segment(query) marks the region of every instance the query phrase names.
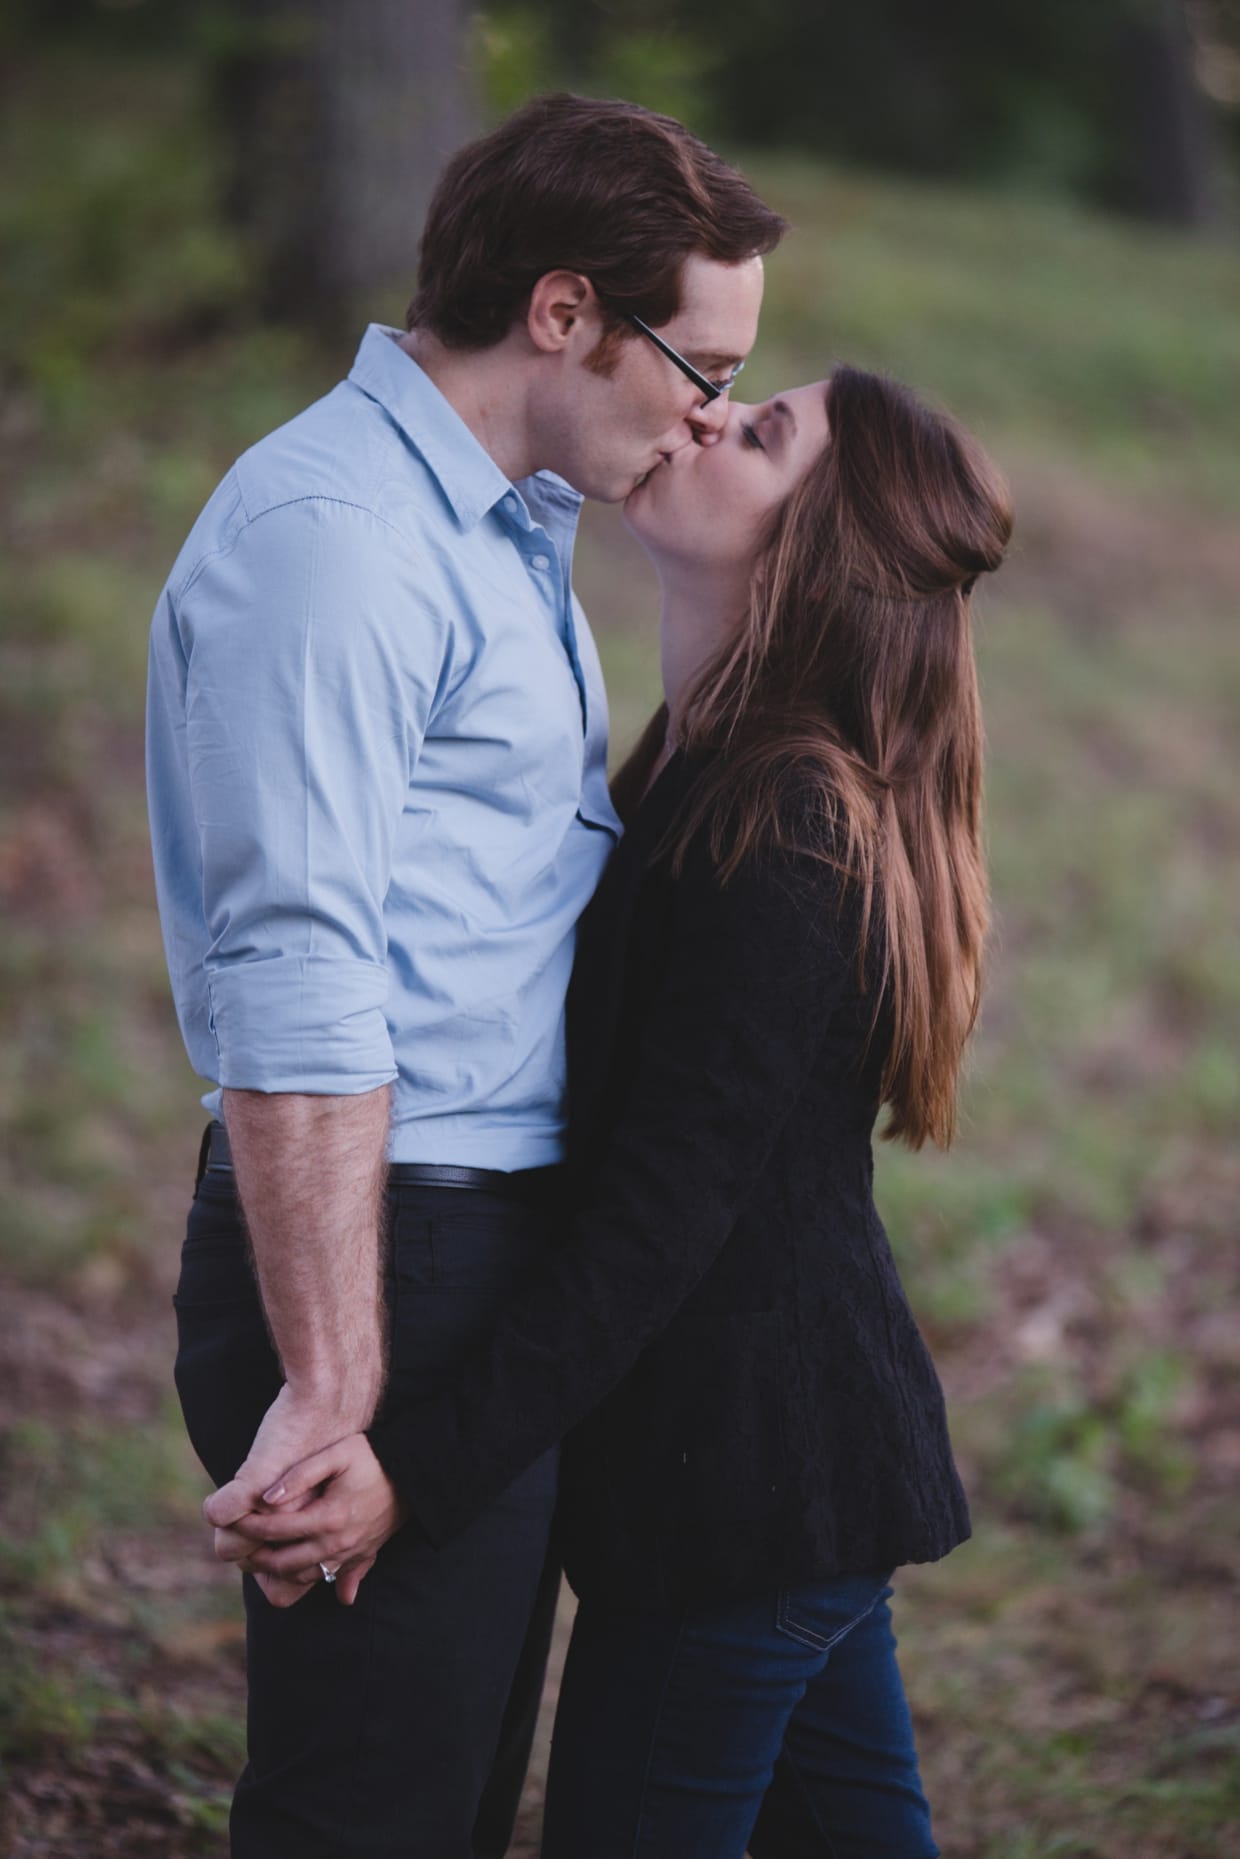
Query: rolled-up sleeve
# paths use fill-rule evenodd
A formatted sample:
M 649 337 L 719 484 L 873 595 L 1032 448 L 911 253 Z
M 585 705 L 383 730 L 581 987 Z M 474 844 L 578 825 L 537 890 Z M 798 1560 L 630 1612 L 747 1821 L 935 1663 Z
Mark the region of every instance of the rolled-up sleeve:
M 446 650 L 445 623 L 418 598 L 416 565 L 385 523 L 369 511 L 321 497 L 276 507 L 245 524 L 233 544 L 201 567 L 178 601 L 185 679 L 186 760 L 202 863 L 203 909 L 209 937 L 205 967 L 220 1084 L 259 1091 L 349 1095 L 379 1088 L 397 1073 L 385 1011 L 388 984 L 383 909 L 411 773 L 427 725 Z

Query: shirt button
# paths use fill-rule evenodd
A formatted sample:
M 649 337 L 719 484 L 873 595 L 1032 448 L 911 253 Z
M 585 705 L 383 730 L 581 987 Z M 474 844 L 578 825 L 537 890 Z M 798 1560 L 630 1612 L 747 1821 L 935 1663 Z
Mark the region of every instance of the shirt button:
M 535 570 L 546 571 L 550 566 L 550 559 L 547 555 L 539 553 L 531 557 L 531 565 Z

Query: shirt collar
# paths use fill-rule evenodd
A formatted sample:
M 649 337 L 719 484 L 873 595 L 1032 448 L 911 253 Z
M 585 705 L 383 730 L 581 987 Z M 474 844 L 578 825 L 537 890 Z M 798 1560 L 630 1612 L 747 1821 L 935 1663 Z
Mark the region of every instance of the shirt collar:
M 574 532 L 584 499 L 581 494 L 555 473 L 543 470 L 519 482 L 517 486 L 534 521 L 539 522 L 554 535 L 562 531 L 570 535 Z
M 463 531 L 473 529 L 489 511 L 516 489 L 517 504 L 506 506 L 522 527 L 530 527 L 530 518 L 558 528 L 574 526 L 582 501 L 580 494 L 552 472 L 540 472 L 514 486 L 418 363 L 398 346 L 401 330 L 373 323 L 366 330 L 348 379 L 383 408 L 414 446 L 436 478 Z
M 364 336 L 348 378 L 387 412 L 431 469 L 463 530 L 470 530 L 513 488 L 502 471 L 416 361 L 397 345 L 402 331 L 371 323 Z

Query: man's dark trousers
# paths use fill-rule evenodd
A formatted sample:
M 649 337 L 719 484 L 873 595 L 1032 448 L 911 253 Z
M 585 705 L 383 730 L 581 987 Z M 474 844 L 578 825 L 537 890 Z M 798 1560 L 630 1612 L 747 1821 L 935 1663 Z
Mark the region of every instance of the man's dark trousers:
M 554 1452 L 530 1468 L 494 1507 L 438 1552 L 409 1525 L 386 1544 L 349 1609 L 322 1583 L 290 1609 L 274 1609 L 246 1576 L 249 1760 L 237 1787 L 231 1825 L 233 1859 L 502 1859 L 511 1834 L 530 1750 L 558 1589 L 558 1571 L 547 1554 L 557 1472 Z M 390 1401 L 416 1400 L 437 1392 L 457 1359 L 486 1337 L 496 1316 L 555 1244 L 559 1215 L 552 1199 L 509 1200 L 486 1191 L 393 1183 L 389 1190 L 388 1298 L 391 1317 Z M 231 1171 L 211 1166 L 201 1173 L 188 1223 L 177 1295 L 177 1386 L 191 1441 L 216 1484 L 233 1476 L 282 1381 L 255 1286 Z

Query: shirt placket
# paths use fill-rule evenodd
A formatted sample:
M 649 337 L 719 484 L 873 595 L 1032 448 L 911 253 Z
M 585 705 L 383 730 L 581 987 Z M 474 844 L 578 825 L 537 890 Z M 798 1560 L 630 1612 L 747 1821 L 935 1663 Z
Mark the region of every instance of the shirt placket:
M 516 544 L 541 599 L 550 605 L 556 632 L 569 663 L 577 690 L 583 742 L 582 783 L 576 817 L 592 829 L 601 828 L 616 838 L 620 826 L 612 808 L 606 782 L 606 743 L 607 713 L 601 670 L 591 641 L 588 665 L 578 628 L 571 584 L 572 548 L 576 530 L 575 510 L 572 521 L 557 525 L 557 510 L 551 507 L 546 524 L 533 518 L 524 499 L 514 489 L 501 500 L 501 510 L 514 529 Z

